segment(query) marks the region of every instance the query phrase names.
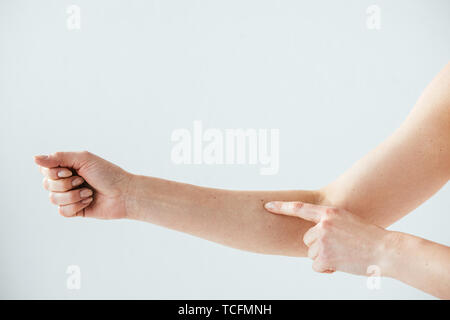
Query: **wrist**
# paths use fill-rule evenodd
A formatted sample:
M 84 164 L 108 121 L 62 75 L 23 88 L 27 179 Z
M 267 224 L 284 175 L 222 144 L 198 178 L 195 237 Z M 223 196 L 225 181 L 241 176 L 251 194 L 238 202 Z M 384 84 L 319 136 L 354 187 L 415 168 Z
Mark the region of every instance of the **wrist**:
M 392 278 L 396 278 L 397 271 L 401 269 L 402 255 L 404 244 L 407 239 L 405 239 L 405 234 L 400 232 L 390 231 L 385 230 L 386 232 L 384 236 L 381 241 L 378 259 L 382 275 L 388 277 Z
M 127 183 L 124 194 L 125 204 L 125 217 L 123 218 L 130 219 L 135 219 L 137 210 L 137 190 L 139 190 L 138 184 L 141 177 L 137 175 L 129 173 L 127 173 Z

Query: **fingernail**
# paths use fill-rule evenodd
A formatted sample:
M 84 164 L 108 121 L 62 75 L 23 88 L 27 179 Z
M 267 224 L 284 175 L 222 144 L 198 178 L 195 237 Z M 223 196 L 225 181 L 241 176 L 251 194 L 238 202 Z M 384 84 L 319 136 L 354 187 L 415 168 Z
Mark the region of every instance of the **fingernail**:
M 35 159 L 44 160 L 42 159 L 47 159 L 48 157 L 48 155 L 39 155 L 35 156 Z
M 275 204 L 273 202 L 269 202 L 265 204 L 265 208 L 268 209 L 275 209 Z
M 72 186 L 74 187 L 79 185 L 83 183 L 83 179 L 80 177 L 75 178 L 72 182 Z
M 91 202 L 93 199 L 92 197 L 85 199 L 81 201 L 83 204 L 87 204 Z
M 71 176 L 72 175 L 71 171 L 67 170 L 62 170 L 58 172 L 57 175 L 58 177 L 62 178 L 66 178 Z
M 83 199 L 84 198 L 91 196 L 93 194 L 92 190 L 88 189 L 83 189 L 85 190 L 80 191 L 80 195 Z

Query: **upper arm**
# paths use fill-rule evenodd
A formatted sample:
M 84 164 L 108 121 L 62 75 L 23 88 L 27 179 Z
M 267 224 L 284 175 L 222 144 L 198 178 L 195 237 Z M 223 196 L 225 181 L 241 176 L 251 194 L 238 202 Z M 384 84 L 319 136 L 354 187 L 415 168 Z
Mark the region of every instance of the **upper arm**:
M 392 135 L 359 161 L 336 180 L 322 190 L 326 204 L 344 208 L 361 216 L 371 222 L 383 226 L 388 226 L 415 208 L 429 198 L 447 182 L 450 176 L 450 64 L 448 64 L 436 77 L 425 90 L 412 111 L 402 125 Z

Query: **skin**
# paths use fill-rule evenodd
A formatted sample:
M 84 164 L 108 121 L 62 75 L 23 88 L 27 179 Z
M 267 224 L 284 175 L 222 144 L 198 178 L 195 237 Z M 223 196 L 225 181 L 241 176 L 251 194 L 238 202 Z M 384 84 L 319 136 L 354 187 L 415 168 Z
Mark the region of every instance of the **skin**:
M 383 276 L 392 277 L 443 299 L 450 299 L 450 278 L 448 270 L 450 266 L 450 247 L 442 245 L 404 233 L 388 231 L 378 226 L 366 222 L 356 215 L 342 209 L 299 202 L 269 202 L 265 206 L 270 212 L 301 218 L 312 222 L 316 224 L 304 234 L 303 241 L 308 248 L 308 257 L 313 260 L 313 270 L 323 273 L 330 273 L 338 271 L 359 275 L 365 275 L 370 272 L 369 266 L 376 266 Z
M 50 200 L 59 207 L 60 214 L 66 217 L 81 216 L 104 219 L 116 219 L 125 218 L 149 222 L 236 248 L 261 253 L 295 256 L 309 256 L 314 258 L 313 268 L 319 272 L 332 272 L 336 270 L 365 275 L 368 265 L 380 265 L 384 275 L 391 276 L 439 297 L 449 297 L 449 248 L 405 234 L 389 232 L 383 229 L 410 212 L 431 196 L 447 182 L 450 176 L 450 63 L 437 76 L 425 90 L 407 119 L 392 135 L 333 182 L 319 190 L 303 191 L 235 191 L 207 188 L 150 177 L 134 175 L 89 152 L 58 152 L 51 155 L 36 156 L 35 160 L 44 175 L 44 188 L 50 191 Z M 332 210 L 332 219 L 320 220 L 316 217 L 304 216 L 304 212 L 293 211 L 279 202 L 273 203 L 275 212 L 289 215 L 270 214 L 263 205 L 272 200 L 314 204 L 321 210 Z M 323 242 L 318 233 L 334 240 L 330 246 L 317 246 Z M 318 245 L 302 241 L 307 235 Z M 71 183 L 80 178 L 82 183 L 75 186 Z M 92 190 L 94 195 L 87 195 L 86 190 Z M 293 206 L 305 210 L 298 204 Z M 310 230 L 323 230 L 316 233 Z

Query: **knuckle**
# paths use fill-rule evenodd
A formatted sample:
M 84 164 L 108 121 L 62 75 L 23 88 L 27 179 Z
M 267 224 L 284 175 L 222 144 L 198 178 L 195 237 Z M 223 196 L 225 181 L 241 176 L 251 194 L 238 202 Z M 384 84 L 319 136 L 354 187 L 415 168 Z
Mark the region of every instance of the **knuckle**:
M 59 206 L 58 209 L 59 214 L 65 217 L 69 217 L 71 214 L 70 206 Z
M 49 197 L 50 202 L 53 204 L 57 204 L 57 201 L 54 193 L 52 192 L 50 192 L 48 197 Z
M 332 260 L 333 260 L 334 254 L 332 250 L 328 247 L 323 247 L 320 252 L 321 261 L 325 264 L 327 265 L 331 264 Z
M 42 185 L 44 189 L 48 190 L 48 184 L 47 179 L 45 176 L 42 181 Z
M 65 207 L 59 206 L 58 209 L 58 213 L 63 216 L 66 216 L 66 212 L 65 214 L 66 210 L 63 208 Z
M 65 192 L 71 189 L 71 187 L 70 182 L 69 182 L 64 179 L 59 179 L 61 180 L 53 180 L 49 186 L 49 190 L 51 191 L 60 192 Z
M 57 174 L 57 169 L 53 168 L 48 170 L 47 175 L 50 179 L 55 179 L 55 180 L 59 179 L 58 175 Z
M 313 270 L 319 273 L 325 272 L 324 271 L 326 268 L 325 267 L 320 260 L 316 260 L 315 262 L 316 262 L 313 266 Z
M 58 189 L 62 192 L 66 192 L 72 189 L 71 180 L 69 179 L 60 179 L 62 180 L 58 180 L 57 185 L 58 183 Z
M 322 251 L 327 247 L 328 241 L 328 237 L 324 235 L 321 235 L 317 240 L 317 242 Z
M 330 253 L 328 249 L 327 248 L 323 248 L 321 251 L 320 255 L 321 259 L 322 262 L 327 263 L 329 261 L 330 257 Z
M 332 216 L 338 213 L 339 210 L 338 209 L 334 207 L 329 207 L 331 208 L 326 208 L 325 210 L 325 214 L 329 216 Z
M 302 208 L 303 204 L 300 202 L 294 202 L 293 207 L 296 211 L 297 210 L 301 208 Z
M 321 259 L 319 258 L 317 258 L 314 262 L 312 266 L 314 271 L 319 272 L 323 272 L 324 268 L 324 266 Z
M 74 189 L 74 186 L 72 184 L 73 180 L 69 178 L 65 178 L 63 183 L 63 189 L 64 187 L 65 191 L 68 191 Z
M 306 246 L 309 248 L 311 245 L 311 241 L 307 239 L 306 238 L 303 242 L 305 245 Z
M 321 229 L 326 231 L 331 229 L 331 228 L 333 225 L 333 223 L 331 219 L 325 219 L 321 221 L 320 225 Z
M 316 244 L 318 247 L 319 252 L 321 252 L 321 251 L 324 245 L 323 242 L 324 241 L 320 238 L 318 238 L 315 243 L 316 243 Z
M 75 202 L 73 201 L 78 201 L 82 198 L 81 195 L 81 191 L 79 190 L 74 190 L 70 192 L 68 192 L 68 197 L 70 201 Z M 84 190 L 83 188 L 82 190 Z
M 54 170 L 56 169 L 52 168 L 47 168 L 47 170 L 45 170 L 44 175 L 50 178 L 52 178 L 54 175 Z
M 308 235 L 309 234 L 305 233 L 302 239 L 304 243 L 308 246 Z

